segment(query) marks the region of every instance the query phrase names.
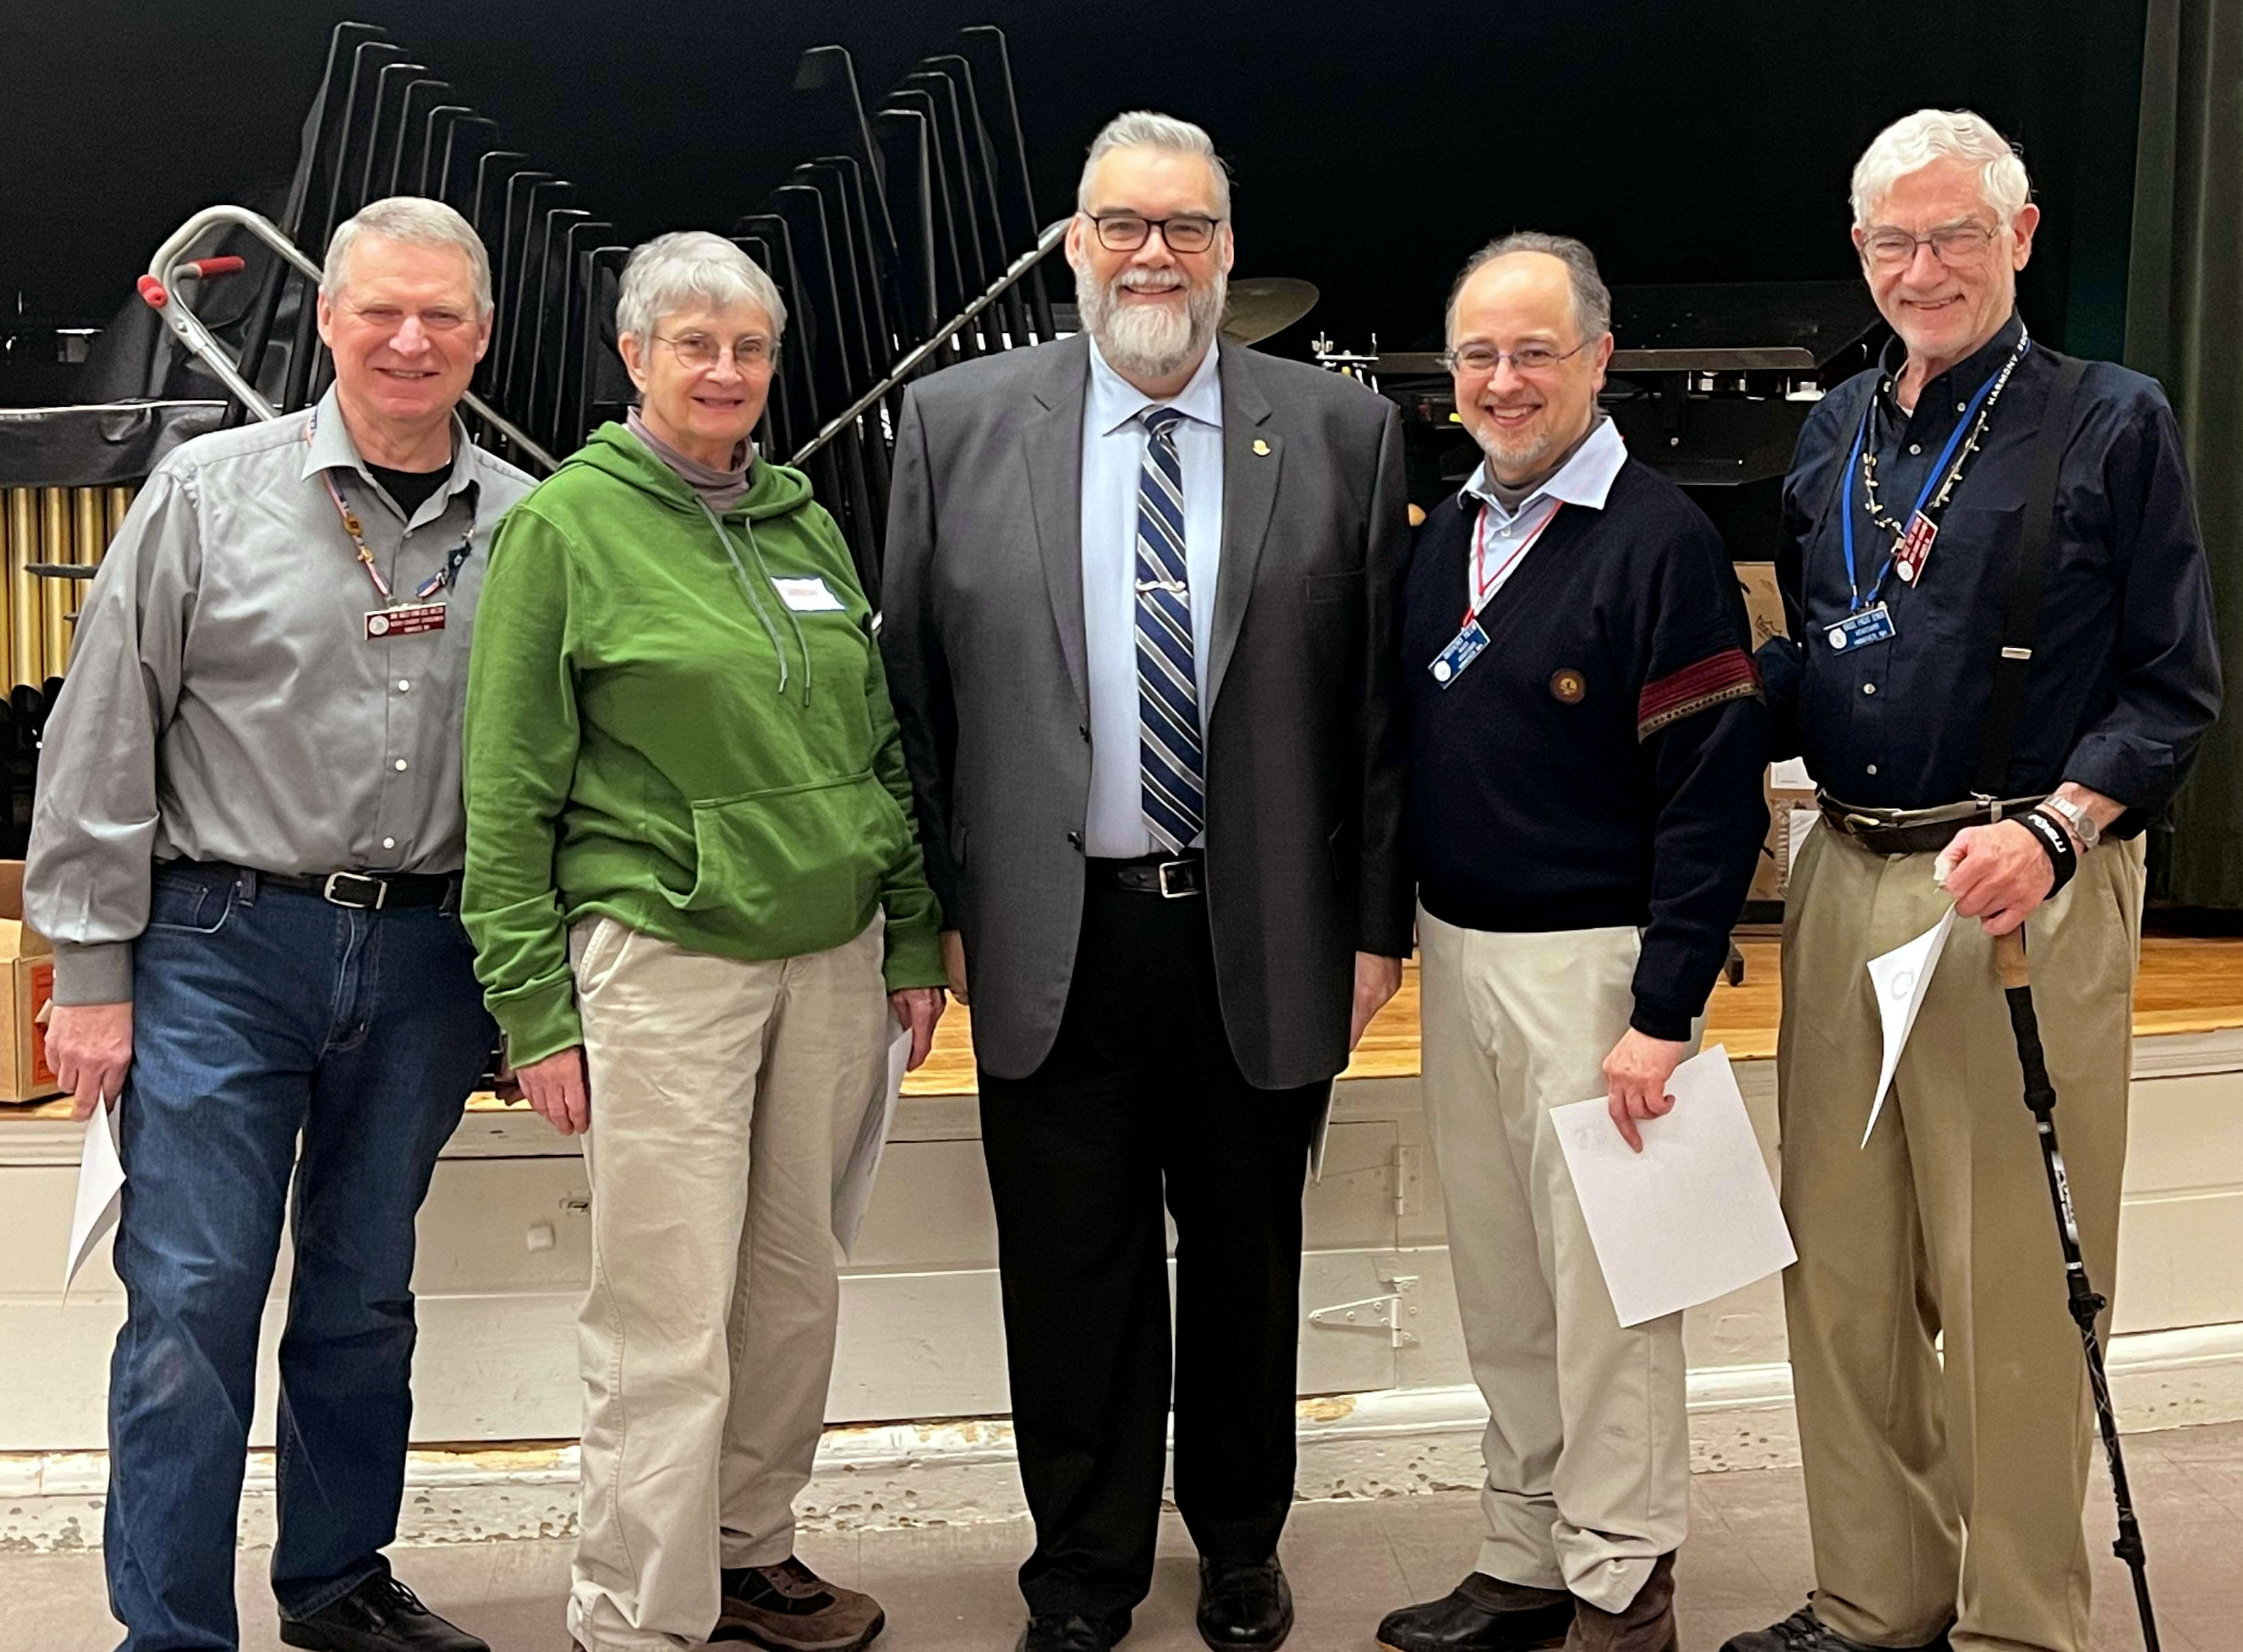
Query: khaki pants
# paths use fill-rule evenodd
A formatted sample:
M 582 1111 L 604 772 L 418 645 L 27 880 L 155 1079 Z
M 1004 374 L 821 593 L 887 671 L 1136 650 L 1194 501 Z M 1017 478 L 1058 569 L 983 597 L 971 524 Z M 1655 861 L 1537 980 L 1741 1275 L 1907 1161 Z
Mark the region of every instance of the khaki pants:
M 2089 1559 L 2081 1524 L 2091 1437 L 2085 1360 L 2067 1306 L 2055 1219 L 1990 941 L 1975 920 L 1957 920 L 1874 1133 L 1862 1146 L 1883 1045 L 1865 961 L 1930 929 L 1950 903 L 1932 882 L 1933 854 L 1880 857 L 1822 826 L 1808 839 L 1793 876 L 1785 935 L 1780 1078 L 1784 1207 L 1801 1258 L 1786 1277 L 1788 1324 L 1816 1570 L 1815 1611 L 1837 1633 L 1869 1646 L 1920 1646 L 1953 1621 L 1956 1652 L 2084 1652 L 2088 1644 Z M 2088 1271 L 2097 1290 L 2112 1291 L 2131 1055 L 2131 997 L 2145 885 L 2139 839 L 2086 854 L 2073 881 L 2027 922 L 2033 990 Z
M 825 1419 L 838 1300 L 832 1192 L 881 1075 L 886 1015 L 881 926 L 827 952 L 758 963 L 694 954 L 603 918 L 576 927 L 571 948 L 589 1067 L 593 1283 L 579 1318 L 579 1360 L 586 1392 L 580 1525 L 569 1611 L 569 1630 L 589 1652 L 702 1644 L 719 1615 L 719 1568 L 776 1563 L 793 1551 L 792 1500 L 808 1480 Z
M 1492 1413 L 1484 1442 L 1483 1542 L 1474 1569 L 1512 1583 L 1566 1590 L 1613 1613 L 1633 1601 L 1659 1556 L 1678 1548 L 1687 1533 L 1689 1458 L 1681 1315 L 1620 1327 L 1547 1111 L 1605 1092 L 1601 1062 L 1627 1028 L 1640 935 L 1629 927 L 1537 934 L 1489 934 L 1449 926 L 1420 909 L 1423 1097 L 1447 1214 L 1449 1248 L 1471 1366 Z

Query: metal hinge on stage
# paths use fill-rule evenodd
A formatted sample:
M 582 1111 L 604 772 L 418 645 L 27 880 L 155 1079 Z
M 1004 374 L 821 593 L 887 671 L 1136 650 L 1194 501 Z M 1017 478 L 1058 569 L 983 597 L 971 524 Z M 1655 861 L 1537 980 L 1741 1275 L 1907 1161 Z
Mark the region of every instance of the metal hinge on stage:
M 1404 1297 L 1419 1283 L 1418 1276 L 1381 1275 L 1380 1282 L 1390 1287 L 1389 1294 L 1312 1309 L 1308 1317 L 1310 1325 L 1330 1330 L 1384 1332 L 1392 1349 L 1417 1346 L 1417 1336 L 1403 1328 Z

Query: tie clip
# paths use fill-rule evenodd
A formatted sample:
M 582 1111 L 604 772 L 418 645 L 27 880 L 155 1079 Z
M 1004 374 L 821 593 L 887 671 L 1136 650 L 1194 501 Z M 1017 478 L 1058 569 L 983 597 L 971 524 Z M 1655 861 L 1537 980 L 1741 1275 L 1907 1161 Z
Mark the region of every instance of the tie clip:
M 1147 580 L 1140 579 L 1135 583 L 1135 590 L 1141 594 L 1155 590 L 1163 590 L 1180 597 L 1187 594 L 1188 587 L 1184 582 L 1167 579 Z

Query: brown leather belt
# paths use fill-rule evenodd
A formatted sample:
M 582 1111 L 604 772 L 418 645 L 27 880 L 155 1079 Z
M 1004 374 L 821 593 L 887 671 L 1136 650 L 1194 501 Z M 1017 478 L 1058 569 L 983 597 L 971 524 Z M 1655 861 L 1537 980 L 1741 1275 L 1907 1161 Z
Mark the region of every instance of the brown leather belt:
M 1182 857 L 1152 856 L 1129 860 L 1091 859 L 1087 861 L 1090 880 L 1102 887 L 1174 899 L 1204 893 L 1204 857 L 1196 851 Z
M 1872 853 L 1888 855 L 1937 852 L 1944 848 L 1962 830 L 2014 817 L 2044 801 L 2044 796 L 2011 799 L 1979 799 L 1923 810 L 1896 810 L 1844 805 L 1827 793 L 1818 793 L 1817 801 L 1825 822 Z

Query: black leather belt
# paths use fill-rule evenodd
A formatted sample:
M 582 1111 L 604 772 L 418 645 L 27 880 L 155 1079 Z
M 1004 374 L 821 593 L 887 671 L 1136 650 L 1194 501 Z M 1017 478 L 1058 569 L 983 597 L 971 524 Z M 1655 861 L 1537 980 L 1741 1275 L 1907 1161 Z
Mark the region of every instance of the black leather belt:
M 441 907 L 455 894 L 459 880 L 456 874 L 370 873 L 344 871 L 317 874 L 286 874 L 216 862 L 194 862 L 199 867 L 237 876 L 248 872 L 260 887 L 317 894 L 333 905 L 355 910 Z
M 1204 893 L 1204 857 L 1196 852 L 1179 859 L 1152 856 L 1129 860 L 1090 859 L 1088 863 L 1089 879 L 1101 887 L 1174 898 Z
M 1871 853 L 1884 854 L 1935 853 L 1944 848 L 1963 829 L 1992 823 L 2025 813 L 2044 800 L 2042 797 L 2007 799 L 1979 799 L 1923 810 L 1898 810 L 1848 806 L 1823 792 L 1816 799 L 1825 822 L 1842 834 L 1854 839 Z

